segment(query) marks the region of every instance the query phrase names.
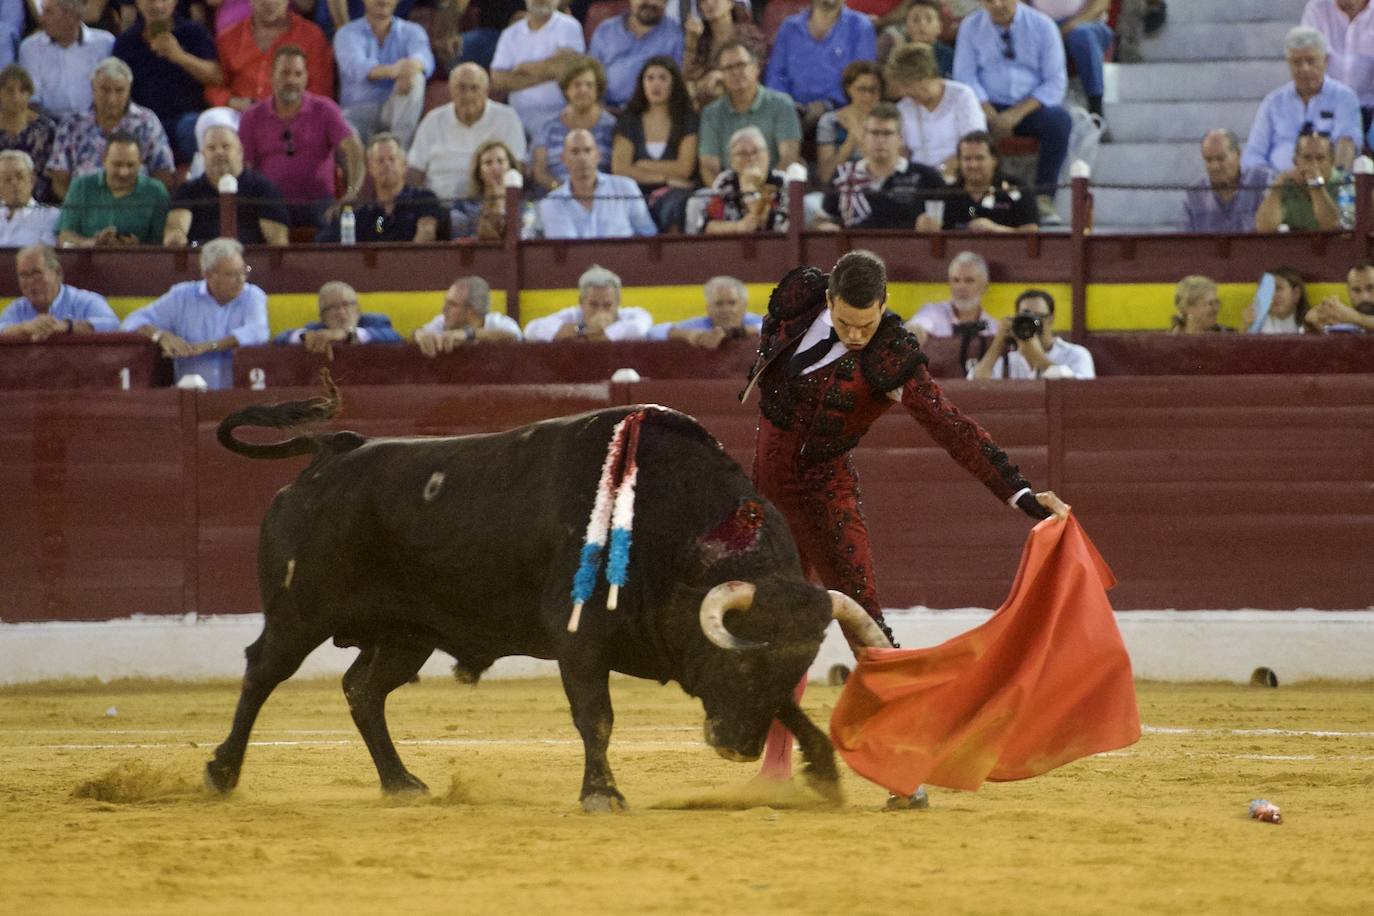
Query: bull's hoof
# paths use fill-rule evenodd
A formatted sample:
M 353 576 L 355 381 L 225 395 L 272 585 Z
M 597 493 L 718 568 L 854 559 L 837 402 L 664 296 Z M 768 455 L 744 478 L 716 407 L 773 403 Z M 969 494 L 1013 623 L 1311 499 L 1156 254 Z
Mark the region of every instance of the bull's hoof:
M 581 805 L 584 811 L 589 814 L 624 813 L 629 810 L 628 802 L 618 793 L 612 794 L 591 794 L 584 796 L 581 800 Z
M 389 795 L 428 795 L 430 790 L 427 785 L 421 780 L 407 771 L 399 776 L 383 780 L 382 787 L 383 792 Z
M 927 810 L 931 807 L 928 794 L 923 786 L 918 786 L 917 791 L 908 797 L 901 796 L 893 794 L 889 796 L 885 809 L 891 811 L 920 810 Z
M 837 777 L 833 776 L 826 776 L 813 772 L 809 767 L 803 770 L 803 777 L 808 788 L 820 795 L 827 803 L 834 805 L 840 805 L 844 802 L 843 792 Z
M 203 783 L 207 789 L 218 794 L 227 795 L 235 789 L 238 779 L 238 772 L 223 765 L 212 759 L 206 765 L 203 772 Z
M 455 663 L 452 670 L 455 681 L 460 684 L 469 685 L 474 685 L 478 683 L 483 672 L 480 670 L 474 670 L 465 666 L 461 663 Z

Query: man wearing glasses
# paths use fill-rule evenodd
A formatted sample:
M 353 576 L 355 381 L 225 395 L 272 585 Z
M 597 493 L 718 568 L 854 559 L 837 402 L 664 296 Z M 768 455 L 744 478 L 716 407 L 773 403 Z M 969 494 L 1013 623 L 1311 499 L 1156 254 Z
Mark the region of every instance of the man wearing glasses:
M 1055 224 L 1062 221 L 1053 206 L 1053 197 L 1067 153 L 1072 120 L 1062 105 L 1067 83 L 1064 45 L 1058 28 L 1050 17 L 1014 0 L 980 0 L 983 9 L 965 18 L 959 29 L 954 64 L 954 79 L 973 88 L 984 110 L 990 132 L 996 141 L 1012 135 L 1035 138 L 1040 143 L 1035 188 L 1041 224 Z
M 901 155 L 901 114 L 894 104 L 883 102 L 874 107 L 865 121 L 862 143 L 863 158 L 841 163 L 824 198 L 824 218 L 817 223 L 817 228 L 835 230 L 841 228 L 912 229 L 923 210 L 927 191 L 944 191 L 945 182 L 938 172 L 925 165 L 909 161 Z
M 247 282 L 250 269 L 244 262 L 242 244 L 233 239 L 217 238 L 200 248 L 200 265 L 204 280 L 180 282 L 155 301 L 127 315 L 121 330 L 139 333 L 160 347 L 163 356 L 174 359 L 175 379 L 198 373 L 213 390 L 233 387 L 232 350 L 240 346 L 264 344 L 269 340 L 266 293 L 260 288 Z
M 1314 133 L 1330 136 L 1334 145 L 1334 163 L 1349 170 L 1362 143 L 1359 99 L 1351 88 L 1327 75 L 1328 47 L 1321 33 L 1307 26 L 1297 26 L 1288 32 L 1285 42 L 1285 55 L 1292 80 L 1266 95 L 1257 112 L 1241 160 L 1244 170 L 1261 164 L 1276 173 L 1289 168 L 1300 135 Z
M 239 129 L 245 164 L 261 173 L 288 196 L 293 226 L 318 223 L 317 212 L 335 200 L 335 160 L 341 156 L 347 185 L 344 194 L 330 210 L 357 198 L 365 178 L 363 146 L 334 101 L 306 90 L 308 76 L 306 55 L 301 49 L 287 45 L 275 52 L 272 73 L 272 96 L 245 111 Z
M 715 68 L 721 72 L 726 94 L 709 105 L 701 113 L 699 140 L 699 165 L 703 183 L 710 186 L 729 158 L 729 141 L 741 128 L 756 126 L 764 135 L 769 151 L 769 169 L 785 170 L 790 164 L 799 161 L 801 125 L 791 97 L 760 85 L 758 61 L 744 41 L 732 40 L 723 43 L 717 53 Z

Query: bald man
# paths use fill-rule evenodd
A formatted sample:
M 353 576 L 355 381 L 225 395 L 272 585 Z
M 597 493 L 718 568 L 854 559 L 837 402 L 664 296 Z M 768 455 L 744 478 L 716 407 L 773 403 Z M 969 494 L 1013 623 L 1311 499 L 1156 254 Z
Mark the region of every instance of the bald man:
M 475 150 L 488 140 L 502 140 L 520 162 L 526 158 L 525 134 L 518 115 L 510 106 L 488 99 L 489 80 L 486 71 L 474 63 L 465 63 L 455 69 L 448 80 L 452 102 L 429 112 L 420 123 L 408 156 L 407 184 L 426 187 L 447 204 L 470 195 L 470 173 Z

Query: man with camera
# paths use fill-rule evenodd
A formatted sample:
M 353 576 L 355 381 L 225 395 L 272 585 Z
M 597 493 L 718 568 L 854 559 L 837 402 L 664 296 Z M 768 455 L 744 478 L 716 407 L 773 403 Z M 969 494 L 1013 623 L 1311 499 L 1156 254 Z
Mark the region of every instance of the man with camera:
M 1061 339 L 1053 333 L 1055 303 L 1049 292 L 1037 289 L 1027 289 L 1016 298 L 1016 315 L 1002 319 L 985 354 L 969 372 L 969 379 L 1096 378 L 1092 355 L 1086 348 Z

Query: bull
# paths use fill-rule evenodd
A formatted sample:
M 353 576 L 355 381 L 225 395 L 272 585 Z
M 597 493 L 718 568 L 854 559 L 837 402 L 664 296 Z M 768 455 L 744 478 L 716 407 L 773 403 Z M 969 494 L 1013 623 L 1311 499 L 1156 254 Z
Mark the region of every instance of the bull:
M 808 583 L 785 521 L 711 435 L 685 414 L 649 409 L 638 433 L 637 506 L 628 574 L 612 611 L 605 581 L 598 581 L 570 632 L 570 593 L 609 440 L 617 424 L 640 407 L 610 408 L 488 435 L 370 439 L 353 432 L 310 432 L 267 444 L 246 443 L 233 434 L 240 427 L 290 429 L 335 417 L 341 402 L 330 382 L 325 397 L 244 408 L 223 419 L 217 432 L 221 445 L 247 458 L 313 457 L 298 479 L 277 494 L 262 524 L 258 559 L 264 630 L 246 650 L 246 669 L 230 733 L 205 767 L 206 784 L 222 794 L 237 786 L 253 721 L 275 687 L 293 674 L 309 653 L 327 640 L 361 651 L 342 678 L 347 704 L 387 793 L 427 792 L 425 784 L 406 769 L 389 734 L 384 705 L 389 692 L 411 680 L 436 648 L 454 657 L 457 679 L 473 684 L 496 659 L 513 654 L 555 660 L 585 754 L 580 802 L 587 811 L 616 811 L 626 807 L 607 759 L 613 721 L 609 672 L 676 683 L 705 707 L 704 741 L 729 760 L 757 760 L 774 718 L 795 735 L 807 764 L 802 773 L 810 786 L 832 800 L 840 798 L 833 748 L 792 697 L 834 616 L 873 645 L 886 644 L 881 633 L 855 601 Z

